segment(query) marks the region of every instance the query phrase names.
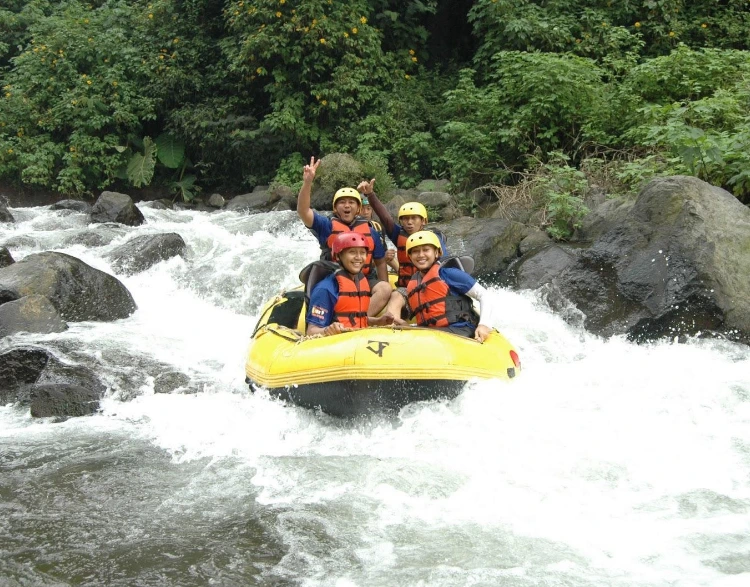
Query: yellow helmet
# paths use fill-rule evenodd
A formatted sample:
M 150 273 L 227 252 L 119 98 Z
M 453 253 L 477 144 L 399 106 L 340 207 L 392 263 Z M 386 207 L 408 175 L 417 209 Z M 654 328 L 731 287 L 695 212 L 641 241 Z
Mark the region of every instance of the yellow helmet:
M 428 217 L 426 209 L 421 203 L 415 202 L 407 202 L 400 207 L 398 214 L 399 220 L 402 216 L 415 215 L 421 216 L 426 223 L 428 221 Z
M 341 198 L 347 197 L 355 199 L 359 202 L 360 206 L 362 205 L 362 201 L 360 193 L 356 189 L 349 187 L 344 187 L 336 191 L 333 197 L 332 206 L 335 207 L 336 201 Z
M 406 242 L 406 253 L 408 254 L 413 247 L 424 245 L 432 245 L 436 248 L 438 252 L 437 256 L 440 257 L 442 254 L 442 248 L 438 237 L 433 231 L 418 231 L 409 236 Z

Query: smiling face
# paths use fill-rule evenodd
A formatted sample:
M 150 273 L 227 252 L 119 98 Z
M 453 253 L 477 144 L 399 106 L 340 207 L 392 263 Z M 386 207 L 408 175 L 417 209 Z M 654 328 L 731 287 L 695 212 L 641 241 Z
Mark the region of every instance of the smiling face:
M 418 215 L 405 215 L 400 217 L 399 218 L 399 222 L 408 235 L 410 235 L 421 230 L 425 223 L 424 219 Z
M 430 244 L 426 244 L 416 246 L 410 249 L 409 254 L 409 258 L 418 270 L 423 272 L 428 270 L 436 261 L 438 257 L 438 249 L 434 246 Z
M 349 224 L 352 222 L 359 212 L 360 204 L 357 199 L 348 197 L 342 197 L 337 200 L 334 206 L 334 210 L 339 218 L 345 223 Z
M 349 274 L 354 275 L 359 273 L 364 265 L 367 254 L 367 249 L 364 247 L 353 247 L 342 250 L 338 255 L 338 261 Z

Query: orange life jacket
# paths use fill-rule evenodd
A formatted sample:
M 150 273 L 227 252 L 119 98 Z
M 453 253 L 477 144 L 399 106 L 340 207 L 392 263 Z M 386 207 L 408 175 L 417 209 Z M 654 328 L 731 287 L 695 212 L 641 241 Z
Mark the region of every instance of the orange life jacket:
M 468 322 L 475 325 L 479 322 L 469 297 L 465 295 L 458 295 L 451 293 L 448 284 L 439 277 L 440 264 L 437 262 L 424 274 L 418 271 L 413 275 L 407 286 L 407 295 L 410 308 L 419 326 L 445 327 L 460 322 Z
M 361 217 L 356 217 L 352 224 L 348 225 L 335 216 L 331 218 L 332 226 L 332 231 L 326 242 L 327 249 L 324 249 L 321 257 L 327 260 L 331 260 L 331 247 L 337 235 L 346 232 L 355 232 L 361 234 L 364 238 L 367 244 L 367 255 L 362 270 L 365 275 L 369 275 L 373 265 L 372 266 L 374 247 L 374 242 L 369 221 Z
M 339 290 L 339 296 L 333 310 L 333 319 L 350 328 L 364 328 L 368 326 L 367 313 L 369 306 L 371 293 L 368 280 L 361 271 L 354 279 L 344 269 L 336 271 L 335 276 Z
M 399 263 L 398 279 L 396 283 L 397 287 L 406 287 L 414 273 L 417 271 L 406 252 L 406 243 L 409 235 L 408 235 L 402 230 L 399 234 L 396 245 L 397 247 L 397 259 Z

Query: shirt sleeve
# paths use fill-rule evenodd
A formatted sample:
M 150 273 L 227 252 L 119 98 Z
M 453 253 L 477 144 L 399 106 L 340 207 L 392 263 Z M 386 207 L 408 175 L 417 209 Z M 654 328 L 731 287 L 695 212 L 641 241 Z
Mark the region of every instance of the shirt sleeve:
M 439 271 L 440 277 L 447 283 L 451 290 L 460 295 L 467 294 L 476 283 L 476 280 L 466 272 L 456 268 L 443 268 L 441 267 Z
M 314 210 L 313 211 L 313 222 L 311 227 L 310 227 L 316 236 L 321 246 L 326 246 L 327 241 L 332 232 L 332 223 L 330 218 L 321 214 Z
M 491 296 L 488 290 L 476 282 L 475 284 L 467 293 L 468 296 L 479 301 L 480 313 L 479 324 L 484 325 L 491 328 L 495 325 L 498 318 L 496 309 L 496 305 L 492 303 Z
M 393 244 L 397 246 L 399 235 L 401 234 L 402 230 L 401 226 L 395 223 L 392 230 L 387 234 L 388 238 L 392 241 Z
M 373 259 L 382 259 L 385 255 L 385 250 L 382 239 L 380 234 L 375 227 L 370 224 L 370 229 L 372 238 L 374 242 Z
M 310 298 L 309 306 L 306 317 L 306 323 L 325 328 L 333 322 L 334 309 L 338 298 L 338 290 L 335 281 L 328 277 L 320 282 L 313 288 Z

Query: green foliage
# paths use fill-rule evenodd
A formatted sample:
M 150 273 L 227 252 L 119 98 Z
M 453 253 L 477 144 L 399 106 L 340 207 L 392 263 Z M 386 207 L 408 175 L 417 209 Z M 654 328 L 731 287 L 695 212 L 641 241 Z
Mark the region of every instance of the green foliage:
M 333 153 L 323 157 L 320 162 L 316 175 L 316 182 L 320 188 L 326 192 L 332 194 L 342 187 L 351 187 L 355 188 L 363 178 L 364 172 L 361 163 L 349 154 L 341 153 Z
M 140 187 L 149 185 L 153 176 L 156 162 L 157 145 L 152 141 L 150 137 L 144 137 L 143 142 L 143 153 L 138 152 L 134 153 L 127 165 L 127 177 L 135 187 Z
M 302 176 L 301 171 L 307 163 L 298 151 L 282 159 L 275 176 L 271 183 L 273 185 L 282 185 L 290 187 L 293 192 L 298 192 L 302 185 Z
M 360 117 L 364 108 L 375 101 L 379 94 L 390 87 L 393 79 L 403 75 L 404 68 L 416 68 L 406 49 L 396 53 L 385 53 L 382 48 L 382 32 L 371 24 L 371 6 L 364 0 L 343 3 L 324 0 L 302 0 L 282 3 L 277 0 L 264 0 L 246 5 L 243 0 L 227 3 L 225 13 L 228 29 L 243 42 L 224 45 L 231 69 L 242 76 L 250 92 L 263 98 L 269 108 L 261 123 L 262 129 L 302 146 L 308 151 L 320 142 L 323 149 L 330 150 L 325 143 L 326 129 L 348 124 Z
M 574 230 L 580 227 L 580 222 L 588 212 L 583 200 L 588 187 L 588 182 L 585 173 L 569 165 L 567 156 L 560 152 L 554 152 L 549 154 L 549 162 L 541 163 L 531 172 L 535 175 L 533 192 L 539 195 L 544 203 L 544 208 L 546 219 L 546 230 L 551 237 L 557 240 L 566 240 L 572 235 Z
M 456 89 L 446 93 L 445 119 L 449 121 L 440 128 L 453 183 L 474 185 L 502 179 L 506 172 L 501 161 L 519 162 L 526 155 L 538 150 L 543 154 L 560 148 L 572 152 L 581 141 L 585 127 L 595 111 L 602 108 L 603 90 L 602 71 L 591 60 L 569 55 L 507 51 L 498 53 L 493 57 L 493 68 L 488 74 L 488 84 L 476 86 L 472 69 L 462 71 Z

